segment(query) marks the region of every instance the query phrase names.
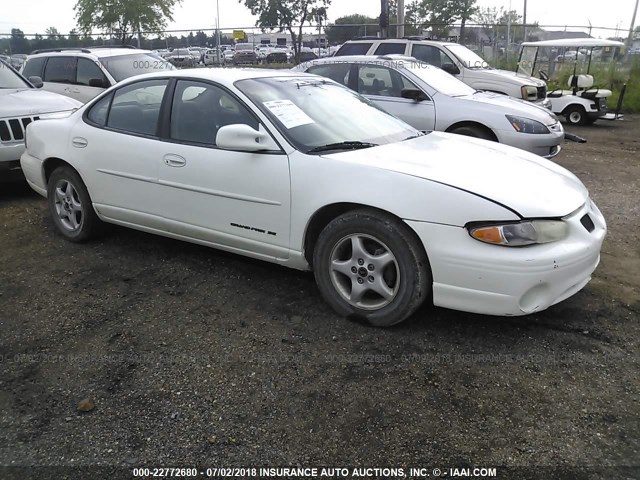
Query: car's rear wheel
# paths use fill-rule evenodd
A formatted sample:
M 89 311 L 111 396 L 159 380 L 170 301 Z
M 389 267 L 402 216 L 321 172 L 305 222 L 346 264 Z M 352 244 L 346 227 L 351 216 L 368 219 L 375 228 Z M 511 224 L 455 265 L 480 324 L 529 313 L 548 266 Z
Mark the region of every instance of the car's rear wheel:
M 478 126 L 469 125 L 467 126 L 461 126 L 454 129 L 449 132 L 451 133 L 478 138 L 491 141 L 494 140 L 490 132 L 486 129 Z
M 582 126 L 587 124 L 587 117 L 585 109 L 579 105 L 573 105 L 568 108 L 565 112 L 566 119 L 569 124 L 574 125 Z
M 67 239 L 74 242 L 83 242 L 88 240 L 99 230 L 101 223 L 94 210 L 87 190 L 79 175 L 71 167 L 58 167 L 51 175 L 48 184 L 48 204 L 50 213 L 57 230 Z
M 390 215 L 373 210 L 364 209 L 345 213 L 328 224 L 319 236 L 313 256 L 313 267 L 316 281 L 325 300 L 339 313 L 344 316 L 364 319 L 374 326 L 386 327 L 399 323 L 411 315 L 428 297 L 431 287 L 431 277 L 428 259 L 420 242 L 412 231 L 400 220 Z

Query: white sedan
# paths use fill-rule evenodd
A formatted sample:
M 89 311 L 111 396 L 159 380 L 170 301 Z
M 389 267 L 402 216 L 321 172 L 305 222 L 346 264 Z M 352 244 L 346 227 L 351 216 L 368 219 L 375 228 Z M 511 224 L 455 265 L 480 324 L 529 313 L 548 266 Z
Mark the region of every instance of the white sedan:
M 290 72 L 231 69 L 204 69 L 143 75 L 120 83 L 66 118 L 31 123 L 27 130 L 27 149 L 20 162 L 31 188 L 47 198 L 54 225 L 67 240 L 82 242 L 94 235 L 103 221 L 213 247 L 295 268 L 313 270 L 322 295 L 337 312 L 347 317 L 362 318 L 377 326 L 390 326 L 408 317 L 427 299 L 440 306 L 484 314 L 519 315 L 540 311 L 578 292 L 598 265 L 607 225 L 582 183 L 570 172 L 552 162 L 508 146 L 437 132 L 424 134 L 371 104 L 368 100 L 328 79 Z
M 547 158 L 554 158 L 561 150 L 561 144 L 564 140 L 564 130 L 557 118 L 551 111 L 532 103 L 497 93 L 477 91 L 441 69 L 411 57 L 393 55 L 380 57 L 364 56 L 348 56 L 313 60 L 297 66 L 293 70 L 316 74 L 330 78 L 362 94 L 387 111 L 420 130 L 438 130 L 491 140 L 523 149 Z

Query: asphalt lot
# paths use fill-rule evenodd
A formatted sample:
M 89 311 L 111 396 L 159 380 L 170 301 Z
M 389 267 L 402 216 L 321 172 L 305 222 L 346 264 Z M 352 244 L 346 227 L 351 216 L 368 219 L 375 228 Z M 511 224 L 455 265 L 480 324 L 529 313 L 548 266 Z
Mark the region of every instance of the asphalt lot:
M 640 175 L 640 116 L 570 130 L 588 139 L 585 145 L 567 143 L 557 161 L 583 179 L 610 225 L 601 263 L 591 283 L 579 294 L 544 312 L 521 318 L 487 317 L 425 307 L 410 321 L 390 330 L 375 329 L 337 317 L 320 298 L 312 275 L 114 226 L 102 239 L 81 245 L 68 243 L 54 232 L 44 201 L 21 182 L 0 184 L 0 465 L 295 466 L 552 466 L 637 467 L 630 470 L 608 470 L 606 476 L 588 472 L 578 478 L 640 478 L 639 328 L 640 306 L 640 212 L 638 190 Z M 96 405 L 89 413 L 77 412 L 78 403 L 89 397 Z

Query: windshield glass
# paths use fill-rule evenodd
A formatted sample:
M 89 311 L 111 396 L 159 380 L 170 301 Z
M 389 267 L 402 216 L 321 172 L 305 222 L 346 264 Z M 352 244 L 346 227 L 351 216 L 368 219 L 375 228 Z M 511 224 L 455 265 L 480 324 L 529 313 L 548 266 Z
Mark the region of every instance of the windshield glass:
M 455 97 L 459 96 L 472 95 L 476 90 L 470 87 L 458 79 L 439 68 L 433 66 L 425 62 L 417 61 L 412 62 L 404 62 L 399 68 L 405 68 L 434 89 L 445 95 Z
M 520 59 L 517 68 L 517 73 L 522 75 L 531 76 L 533 73 L 534 63 L 536 60 L 537 51 L 537 47 L 533 46 L 526 46 L 522 48 Z
M 121 81 L 132 76 L 155 72 L 162 70 L 173 70 L 175 67 L 158 55 L 150 53 L 141 53 L 139 54 L 132 54 L 99 58 L 102 64 L 117 82 Z
M 456 44 L 447 44 L 446 48 L 454 54 L 458 59 L 466 68 L 473 69 L 486 69 L 491 68 L 489 64 L 483 59 L 478 55 L 466 47 L 462 45 Z
M 0 88 L 9 89 L 16 89 L 29 88 L 30 86 L 26 81 L 7 64 L 0 60 Z
M 274 123 L 285 137 L 299 150 L 307 152 L 317 147 L 345 142 L 381 145 L 401 141 L 421 133 L 375 106 L 366 99 L 346 88 L 326 80 L 300 77 L 276 77 L 244 80 L 236 82 L 236 86 L 252 100 Z
M 243 51 L 247 50 L 251 51 L 254 49 L 252 44 L 246 43 L 239 43 L 241 44 L 237 44 L 235 48 L 237 52 L 238 51 Z

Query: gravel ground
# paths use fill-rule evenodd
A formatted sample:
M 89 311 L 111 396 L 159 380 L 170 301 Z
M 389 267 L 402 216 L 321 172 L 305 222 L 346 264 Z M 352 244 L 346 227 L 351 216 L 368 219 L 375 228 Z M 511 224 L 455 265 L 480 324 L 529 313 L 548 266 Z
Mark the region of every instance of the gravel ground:
M 637 478 L 640 455 L 639 354 L 640 220 L 638 200 L 640 116 L 571 130 L 589 139 L 582 145 L 568 143 L 557 161 L 581 177 L 608 221 L 610 230 L 595 278 L 582 292 L 545 312 L 521 318 L 488 317 L 424 307 L 412 320 L 390 330 L 375 329 L 337 317 L 321 299 L 311 275 L 181 242 L 114 227 L 100 240 L 81 245 L 70 244 L 54 232 L 44 201 L 21 182 L 0 185 L 0 465 L 221 466 L 475 466 L 636 467 L 628 469 L 566 474 L 578 478 Z M 78 404 L 88 398 L 96 405 L 90 412 L 78 412 Z

